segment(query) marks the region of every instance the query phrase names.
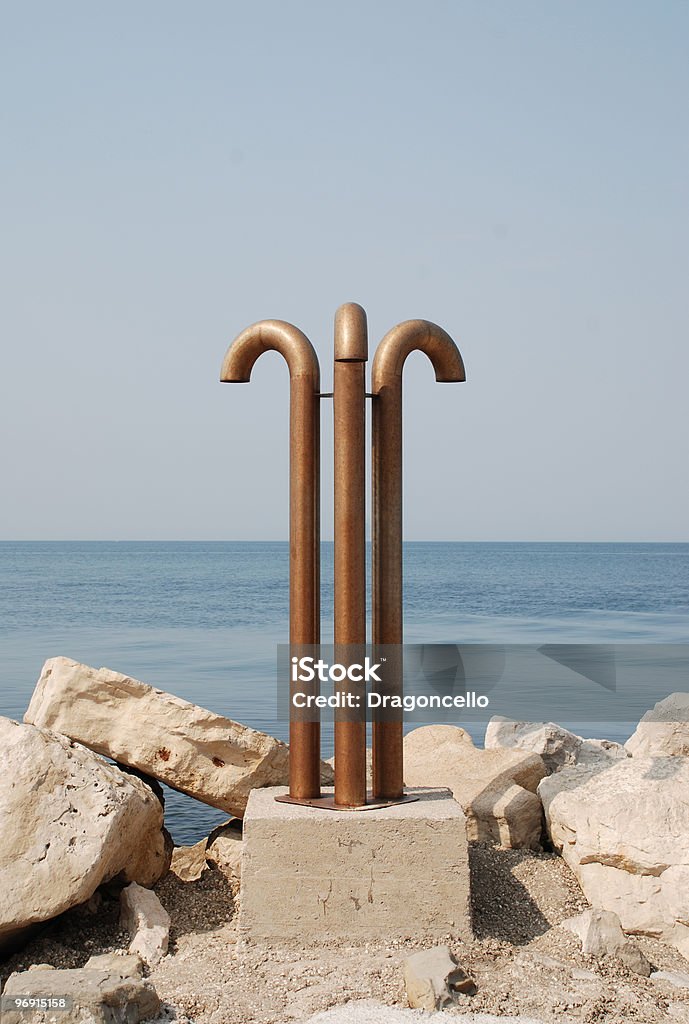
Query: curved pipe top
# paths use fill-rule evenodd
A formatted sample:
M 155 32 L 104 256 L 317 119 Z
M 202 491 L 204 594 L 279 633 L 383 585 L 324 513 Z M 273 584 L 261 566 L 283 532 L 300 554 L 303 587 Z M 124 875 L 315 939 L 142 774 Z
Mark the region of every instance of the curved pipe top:
M 365 310 L 357 303 L 345 303 L 337 309 L 335 317 L 335 339 L 334 358 L 336 362 L 364 362 L 368 361 L 367 320 Z
M 437 382 L 462 382 L 466 379 L 463 361 L 457 345 L 445 331 L 434 323 L 423 320 L 409 320 L 401 323 L 391 329 L 381 341 L 376 351 L 372 366 L 372 391 L 375 395 L 385 386 L 394 382 L 401 376 L 405 360 L 412 351 L 419 350 L 426 354 L 434 367 Z
M 314 389 L 318 390 L 320 373 L 318 357 L 311 343 L 301 330 L 286 322 L 278 320 L 265 320 L 256 323 L 242 331 L 228 348 L 223 361 L 220 377 L 220 382 L 239 383 L 249 382 L 255 362 L 265 351 L 276 351 L 282 355 L 288 364 L 291 380 L 300 377 L 313 379 Z

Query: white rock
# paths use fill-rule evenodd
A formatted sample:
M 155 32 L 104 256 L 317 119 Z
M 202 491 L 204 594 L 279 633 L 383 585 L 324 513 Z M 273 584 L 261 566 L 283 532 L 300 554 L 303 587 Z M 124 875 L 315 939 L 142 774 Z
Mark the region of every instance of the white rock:
M 674 693 L 659 702 L 643 716 L 637 728 L 625 745 L 628 752 L 635 757 L 666 756 L 689 756 L 689 693 Z
M 539 786 L 551 840 L 576 875 L 591 905 L 616 912 L 625 932 L 648 935 L 674 944 L 686 957 L 689 953 L 689 757 L 644 758 L 613 759 L 607 768 L 579 766 L 563 770 L 543 780 Z
M 580 737 L 566 729 L 551 722 L 543 723 L 520 722 L 494 716 L 488 723 L 484 740 L 486 749 L 515 748 L 537 754 L 542 758 L 549 774 L 564 766 L 575 764 L 582 742 Z
M 172 854 L 170 869 L 179 879 L 186 882 L 198 880 L 206 869 L 206 851 L 209 839 L 206 837 L 192 846 L 183 846 L 175 847 Z
M 562 922 L 562 927 L 574 933 L 580 940 L 583 953 L 597 957 L 613 953 L 624 945 L 626 938 L 617 915 L 613 912 L 591 907 L 579 915 L 570 918 Z
M 409 1007 L 432 1011 L 441 1010 L 454 1004 L 459 993 L 473 994 L 476 990 L 475 984 L 451 953 L 449 947 L 445 945 L 414 953 L 404 961 L 404 980 Z
M 62 1010 L 32 1019 L 58 1021 L 62 1024 L 133 1024 L 154 1018 L 160 1010 L 160 1002 L 152 982 L 142 979 L 138 974 L 122 973 L 129 968 L 123 963 L 123 971 L 116 966 L 110 969 L 89 967 L 79 969 L 21 972 L 10 975 L 3 991 L 3 997 L 29 994 L 34 997 L 69 997 L 72 1001 L 72 1009 Z M 3 1024 L 27 1024 L 27 1010 L 6 1010 L 2 1014 Z M 130 958 L 120 957 L 124 961 Z
M 689 989 L 689 973 L 677 971 L 660 970 L 653 972 L 650 976 L 653 981 L 663 981 L 679 988 Z
M 160 803 L 145 784 L 68 739 L 0 717 L 0 943 L 7 945 L 20 937 L 26 927 L 54 917 L 72 907 L 87 902 L 101 883 L 118 876 L 152 885 L 168 870 L 169 856 L 162 831 L 163 813 Z
M 118 762 L 138 769 L 203 802 L 238 816 L 242 816 L 251 788 L 285 784 L 288 780 L 288 747 L 276 739 L 107 668 L 95 669 L 64 658 L 52 658 L 45 663 L 25 717 L 25 721 L 59 732 Z M 331 767 L 324 766 L 325 780 L 332 779 Z
M 615 955 L 617 959 L 626 965 L 630 970 L 639 975 L 648 978 L 651 973 L 651 965 L 639 947 L 637 943 L 632 940 L 628 940 L 617 951 Z
M 602 768 L 606 767 L 606 761 L 627 758 L 631 756 L 623 744 L 613 741 L 602 739 L 583 739 L 577 758 L 576 763 L 593 766 L 598 765 Z
M 87 969 L 107 971 L 123 977 L 143 977 L 143 962 L 137 954 L 124 954 L 113 952 L 91 956 L 84 966 Z
M 123 889 L 120 898 L 120 926 L 128 932 L 131 938 L 129 949 L 130 953 L 137 954 L 149 967 L 157 964 L 167 952 L 169 940 L 170 918 L 154 891 L 133 883 Z
M 236 819 L 219 826 L 213 830 L 208 838 L 206 853 L 206 860 L 210 867 L 220 871 L 230 883 L 239 883 L 241 876 L 241 864 L 243 848 L 243 842 L 241 829 L 237 827 Z
M 514 748 L 535 753 L 542 757 L 549 775 L 563 768 L 580 764 L 605 766 L 610 759 L 624 758 L 630 756 L 622 744 L 604 739 L 585 739 L 554 723 L 529 723 L 494 717 L 488 723 L 485 738 L 485 749 Z
M 581 968 L 571 968 L 570 972 L 573 979 L 588 982 L 600 982 L 600 978 L 595 972 Z
M 540 756 L 519 750 L 502 749 L 482 750 L 475 747 L 468 733 L 461 728 L 447 725 L 417 727 L 404 738 L 404 772 L 407 785 L 448 787 L 467 815 L 467 833 L 470 840 L 494 840 L 507 848 L 536 848 L 539 844 L 542 827 L 542 806 L 535 791 L 541 778 L 545 775 L 545 767 Z
M 628 940 L 622 929 L 619 917 L 614 912 L 592 907 L 581 914 L 563 921 L 561 926 L 571 931 L 579 937 L 583 953 L 598 957 L 612 954 L 628 966 L 630 970 L 648 978 L 651 972 L 650 964 L 635 942 Z
M 220 871 L 231 884 L 238 885 L 241 877 L 241 861 L 243 848 L 241 819 L 233 818 L 217 827 L 207 836 L 192 846 L 179 846 L 173 850 L 170 870 L 183 881 L 197 881 L 208 867 Z

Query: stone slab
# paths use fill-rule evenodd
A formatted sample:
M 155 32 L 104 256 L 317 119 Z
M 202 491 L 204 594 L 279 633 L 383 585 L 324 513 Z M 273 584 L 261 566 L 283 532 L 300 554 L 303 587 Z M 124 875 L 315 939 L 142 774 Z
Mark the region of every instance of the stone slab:
M 122 765 L 129 766 L 209 805 L 241 818 L 251 789 L 286 784 L 289 778 L 289 748 L 277 739 L 108 668 L 95 668 L 61 657 L 46 660 L 23 721 L 66 736 Z M 332 767 L 322 764 L 323 782 L 333 782 Z
M 448 789 L 413 788 L 406 791 L 419 798 L 414 802 L 356 812 L 326 810 L 276 802 L 275 796 L 287 794 L 285 786 L 252 791 L 244 819 L 239 931 L 246 940 L 256 942 L 332 940 L 367 941 L 400 938 L 424 939 L 471 938 L 468 859 L 465 814 Z

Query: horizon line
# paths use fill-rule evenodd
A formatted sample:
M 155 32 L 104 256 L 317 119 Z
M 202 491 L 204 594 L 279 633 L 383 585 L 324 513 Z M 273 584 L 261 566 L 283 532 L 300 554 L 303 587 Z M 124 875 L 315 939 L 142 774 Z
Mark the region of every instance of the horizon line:
M 7 544 L 110 543 L 201 544 L 205 543 L 222 544 L 257 544 L 261 543 L 274 544 L 289 544 L 289 538 L 254 538 L 250 539 L 212 538 L 114 538 L 85 538 L 74 537 L 68 538 L 0 538 L 0 544 Z M 548 539 L 544 540 L 526 539 L 461 539 L 438 538 L 429 539 L 419 538 L 407 538 L 402 543 L 475 544 L 653 544 L 689 544 L 689 540 L 669 539 L 636 539 L 632 540 L 590 539 Z M 333 538 L 322 538 L 320 544 L 333 544 Z M 366 541 L 367 546 L 372 543 L 368 537 Z

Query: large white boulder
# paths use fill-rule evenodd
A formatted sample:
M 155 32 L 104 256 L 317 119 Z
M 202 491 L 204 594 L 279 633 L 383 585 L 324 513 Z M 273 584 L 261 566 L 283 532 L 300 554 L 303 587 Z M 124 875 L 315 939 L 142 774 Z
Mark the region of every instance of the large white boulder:
M 283 784 L 288 781 L 289 754 L 287 745 L 272 737 L 107 668 L 96 669 L 59 656 L 45 662 L 24 721 L 59 732 L 120 763 L 131 766 L 203 802 L 242 817 L 251 789 Z M 328 777 L 332 776 L 329 766 L 324 766 Z
M 554 722 L 527 722 L 512 720 L 496 716 L 488 722 L 485 737 L 485 749 L 509 748 L 532 752 L 541 756 L 549 774 L 566 767 L 581 763 L 593 765 L 599 763 L 603 768 L 608 760 L 630 756 L 622 745 L 613 741 L 583 738 Z
M 689 693 L 674 693 L 659 702 L 643 716 L 637 728 L 625 745 L 628 752 L 635 757 L 689 755 Z
M 163 811 L 157 796 L 140 779 L 124 773 L 90 751 L 64 737 L 0 717 L 0 945 L 9 945 L 30 925 L 50 919 L 72 907 L 88 900 L 101 883 L 119 876 L 124 881 L 136 881 L 150 887 L 168 870 L 170 853 L 162 831 Z
M 545 765 L 538 755 L 514 749 L 483 750 L 475 747 L 469 734 L 461 728 L 448 725 L 421 726 L 406 735 L 404 742 L 404 773 L 407 786 L 437 786 L 450 788 L 456 801 L 462 805 L 467 819 L 467 834 L 469 839 L 495 841 L 506 847 L 521 848 L 536 848 L 539 844 L 542 827 L 542 806 L 536 792 L 537 786 L 546 773 Z
M 493 717 L 488 723 L 484 741 L 486 749 L 510 748 L 523 750 L 538 754 L 543 760 L 549 773 L 576 762 L 582 741 L 580 737 L 566 729 L 551 722 L 544 723 L 540 722 L 535 723 L 523 722 L 497 717 Z
M 590 904 L 616 913 L 625 932 L 654 936 L 675 945 L 685 956 L 689 956 L 689 758 L 675 756 L 662 758 L 633 758 L 613 760 L 605 769 L 581 765 L 563 770 L 544 779 L 539 786 L 549 833 L 553 842 L 576 875 Z

